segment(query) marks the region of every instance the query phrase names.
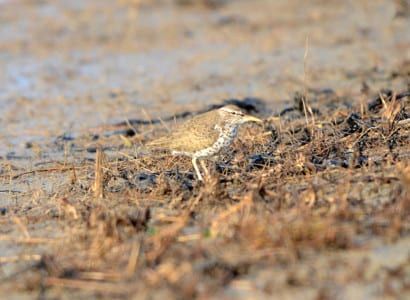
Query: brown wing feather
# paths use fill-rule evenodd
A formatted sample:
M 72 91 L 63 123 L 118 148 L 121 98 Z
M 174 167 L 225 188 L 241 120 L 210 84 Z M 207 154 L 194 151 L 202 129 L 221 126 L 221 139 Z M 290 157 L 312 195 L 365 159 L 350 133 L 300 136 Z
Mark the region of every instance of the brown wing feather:
M 215 111 L 213 111 L 197 116 L 192 119 L 187 121 L 165 136 L 149 142 L 145 145 L 149 149 L 157 149 L 172 150 L 184 152 L 194 152 L 210 146 L 218 137 L 219 133 L 218 129 L 215 129 L 215 124 L 217 124 L 219 116 Z

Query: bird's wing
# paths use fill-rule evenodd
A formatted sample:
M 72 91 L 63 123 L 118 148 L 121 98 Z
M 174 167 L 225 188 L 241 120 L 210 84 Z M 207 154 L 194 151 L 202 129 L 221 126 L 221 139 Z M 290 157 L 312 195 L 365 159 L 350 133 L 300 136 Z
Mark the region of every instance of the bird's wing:
M 210 115 L 209 113 L 205 113 L 185 122 L 172 131 L 167 135 L 147 143 L 146 146 L 149 149 L 157 149 L 172 150 L 184 152 L 194 152 L 207 147 L 206 144 L 210 141 L 215 141 L 219 135 L 219 131 L 215 126 L 217 121 L 214 115 Z

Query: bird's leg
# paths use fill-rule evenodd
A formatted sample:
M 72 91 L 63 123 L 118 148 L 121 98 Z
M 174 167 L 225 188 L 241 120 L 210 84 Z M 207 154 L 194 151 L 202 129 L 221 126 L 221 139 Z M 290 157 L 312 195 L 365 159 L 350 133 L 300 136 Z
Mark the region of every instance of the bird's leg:
M 206 177 L 210 178 L 210 174 L 208 169 L 207 168 L 206 163 L 205 165 L 205 161 L 201 160 L 199 161 L 201 166 L 205 173 Z
M 192 159 L 192 164 L 194 168 L 198 178 L 201 181 L 203 181 L 203 179 L 197 164 L 197 159 L 198 158 L 194 157 Z

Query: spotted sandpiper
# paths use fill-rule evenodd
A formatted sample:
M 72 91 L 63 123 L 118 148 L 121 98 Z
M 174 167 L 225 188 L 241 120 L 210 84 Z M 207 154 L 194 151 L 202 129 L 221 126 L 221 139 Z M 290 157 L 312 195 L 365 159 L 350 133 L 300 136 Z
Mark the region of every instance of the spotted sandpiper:
M 262 122 L 262 120 L 252 116 L 244 114 L 239 108 L 233 105 L 228 105 L 221 108 L 204 113 L 193 118 L 185 122 L 165 136 L 149 142 L 145 145 L 148 150 L 168 150 L 174 155 L 185 155 L 191 157 L 193 166 L 199 180 L 202 181 L 203 179 L 197 164 L 198 159 L 206 174 L 208 173 L 204 161 L 199 159 L 210 157 L 215 155 L 222 149 L 231 145 L 238 132 L 239 125 L 250 121 L 257 122 Z

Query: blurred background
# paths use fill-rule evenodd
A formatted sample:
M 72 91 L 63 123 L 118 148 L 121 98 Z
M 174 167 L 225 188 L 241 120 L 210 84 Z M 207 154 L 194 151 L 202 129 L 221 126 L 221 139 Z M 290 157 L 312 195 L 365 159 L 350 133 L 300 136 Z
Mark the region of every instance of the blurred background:
M 362 95 L 364 89 L 371 94 L 383 88 L 403 90 L 408 88 L 410 69 L 410 1 L 330 1 L 320 0 L 304 2 L 295 0 L 169 0 L 46 1 L 0 0 L 0 156 L 18 154 L 28 147 L 61 134 L 75 134 L 80 130 L 133 118 L 157 118 L 188 110 L 201 108 L 231 98 L 258 97 L 263 99 L 272 113 L 291 103 L 294 92 L 307 90 L 311 93 L 329 90 L 339 96 L 356 98 Z

